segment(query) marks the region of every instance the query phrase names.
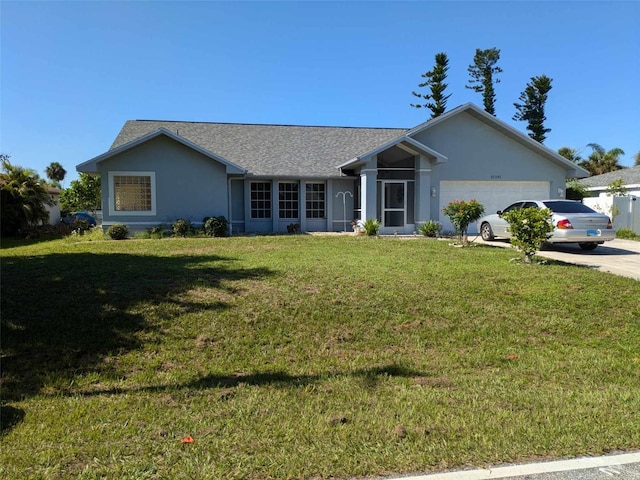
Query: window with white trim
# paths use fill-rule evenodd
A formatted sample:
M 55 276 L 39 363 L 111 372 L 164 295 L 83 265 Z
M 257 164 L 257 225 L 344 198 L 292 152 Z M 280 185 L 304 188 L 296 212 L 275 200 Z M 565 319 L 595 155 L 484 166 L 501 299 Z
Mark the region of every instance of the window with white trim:
M 267 219 L 271 218 L 271 182 L 251 182 L 251 218 L 256 219 Z
M 325 200 L 326 196 L 325 191 L 325 183 L 306 183 L 306 218 L 325 218 Z
M 110 214 L 117 215 L 155 215 L 156 206 L 155 195 L 155 172 L 109 171 L 109 208 Z
M 279 218 L 284 219 L 291 219 L 299 217 L 299 184 L 296 182 L 283 182 L 278 184 L 279 206 Z

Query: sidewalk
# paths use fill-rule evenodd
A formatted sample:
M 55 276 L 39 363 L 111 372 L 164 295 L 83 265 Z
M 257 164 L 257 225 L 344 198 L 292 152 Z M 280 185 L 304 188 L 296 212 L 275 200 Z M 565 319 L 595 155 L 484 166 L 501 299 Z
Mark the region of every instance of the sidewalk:
M 628 453 L 595 457 L 584 457 L 566 460 L 532 463 L 528 464 L 498 467 L 489 469 L 466 470 L 411 476 L 404 476 L 394 477 L 386 480 L 490 480 L 494 479 L 513 480 L 593 480 L 603 479 L 636 480 L 640 479 L 640 451 Z

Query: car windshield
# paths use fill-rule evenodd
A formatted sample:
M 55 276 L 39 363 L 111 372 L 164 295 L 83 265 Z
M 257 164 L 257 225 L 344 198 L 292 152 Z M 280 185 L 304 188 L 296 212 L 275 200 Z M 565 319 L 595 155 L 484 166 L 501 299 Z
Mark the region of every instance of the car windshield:
M 589 207 L 583 204 L 578 202 L 558 201 L 546 201 L 542 203 L 554 213 L 598 213 Z

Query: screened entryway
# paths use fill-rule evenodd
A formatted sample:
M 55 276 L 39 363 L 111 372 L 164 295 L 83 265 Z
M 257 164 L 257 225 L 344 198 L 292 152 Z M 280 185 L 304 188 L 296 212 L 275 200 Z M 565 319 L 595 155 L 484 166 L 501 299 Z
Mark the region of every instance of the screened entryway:
M 378 217 L 380 221 L 383 234 L 404 233 L 412 233 L 414 226 L 414 199 L 415 177 L 415 156 L 407 156 L 407 152 L 395 147 L 378 155 L 377 169 L 378 177 L 378 187 L 377 191 L 378 205 Z

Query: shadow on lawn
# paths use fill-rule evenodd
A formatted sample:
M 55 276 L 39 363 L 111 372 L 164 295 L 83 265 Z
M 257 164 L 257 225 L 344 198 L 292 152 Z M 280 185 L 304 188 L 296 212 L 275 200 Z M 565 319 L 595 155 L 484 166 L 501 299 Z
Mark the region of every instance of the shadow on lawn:
M 228 294 L 236 293 L 233 281 L 264 277 L 273 273 L 266 269 L 242 269 L 233 267 L 233 259 L 213 256 L 186 256 L 164 257 L 123 254 L 85 254 L 56 254 L 33 257 L 3 257 L 1 275 L 2 403 L 23 398 L 38 392 L 46 385 L 68 386 L 76 376 L 103 369 L 102 359 L 107 356 L 121 353 L 141 346 L 137 334 L 156 331 L 161 323 L 191 311 L 227 309 L 227 304 L 214 297 L 193 303 L 185 300 L 183 293 L 198 287 L 221 290 Z
M 397 364 L 374 367 L 345 372 L 333 372 L 311 375 L 292 375 L 284 371 L 244 373 L 238 373 L 230 375 L 221 375 L 211 374 L 186 383 L 158 386 L 145 386 L 133 388 L 114 388 L 81 392 L 74 392 L 73 395 L 83 395 L 88 396 L 121 394 L 139 392 L 173 392 L 183 390 L 197 390 L 220 389 L 225 390 L 243 385 L 256 386 L 271 386 L 279 388 L 294 388 L 301 387 L 327 379 L 344 376 L 348 376 L 362 380 L 364 388 L 374 389 L 382 378 L 389 377 L 423 378 L 424 374 L 416 370 Z

